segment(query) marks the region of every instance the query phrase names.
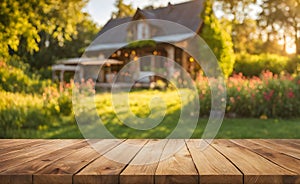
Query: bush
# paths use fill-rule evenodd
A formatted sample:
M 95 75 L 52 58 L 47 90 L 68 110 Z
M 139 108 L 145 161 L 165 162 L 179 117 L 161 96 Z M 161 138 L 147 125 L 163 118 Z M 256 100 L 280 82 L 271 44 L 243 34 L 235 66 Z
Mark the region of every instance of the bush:
M 41 81 L 39 80 L 39 76 L 35 74 L 30 74 L 29 67 L 25 64 L 20 61 L 17 61 L 14 57 L 7 62 L 1 61 L 0 62 L 0 89 L 4 90 L 8 92 L 25 93 L 33 93 L 38 94 L 42 93 L 44 86 L 50 85 L 51 81 Z M 19 62 L 19 66 L 18 63 Z
M 270 117 L 275 118 L 279 117 L 283 118 L 300 117 L 300 76 L 294 77 L 287 75 L 278 75 L 268 71 L 263 73 L 258 77 L 247 78 L 241 74 L 234 75 L 227 80 L 227 104 L 226 111 L 227 115 L 232 115 L 242 117 L 255 117 L 268 118 Z M 207 116 L 209 115 L 211 107 L 210 89 L 206 80 L 204 77 L 199 77 L 197 82 L 199 93 L 201 108 L 201 114 Z
M 290 59 L 287 65 L 287 69 L 286 70 L 290 73 L 295 73 L 300 74 L 300 55 L 296 56 L 295 56 Z
M 6 132 L 21 129 L 31 129 L 36 130 L 41 127 L 49 127 L 53 125 L 57 122 L 62 121 L 63 117 L 71 115 L 72 109 L 72 104 L 71 85 L 64 85 L 62 92 L 59 92 L 55 86 L 50 86 L 43 89 L 44 91 L 42 96 L 35 94 L 29 94 L 13 93 L 0 90 L 0 128 L 4 134 L 0 136 L 1 137 L 6 137 Z
M 40 125 L 44 125 L 50 123 L 51 121 L 50 117 L 47 115 L 46 111 L 43 107 L 43 101 L 40 97 L 36 96 L 20 94 L 15 94 L 7 92 L 0 91 L 1 98 L 0 99 L 0 127 L 4 130 L 13 129 L 28 128 L 32 128 L 36 129 Z
M 297 63 L 295 58 L 290 59 L 289 57 L 281 56 L 273 54 L 249 55 L 251 54 L 239 54 L 241 55 L 237 55 L 237 56 L 234 68 L 235 73 L 243 73 L 243 75 L 249 77 L 254 76 L 258 76 L 264 71 L 268 70 L 275 74 L 279 74 L 284 71 L 288 72 L 289 73 L 294 73 L 296 68 Z

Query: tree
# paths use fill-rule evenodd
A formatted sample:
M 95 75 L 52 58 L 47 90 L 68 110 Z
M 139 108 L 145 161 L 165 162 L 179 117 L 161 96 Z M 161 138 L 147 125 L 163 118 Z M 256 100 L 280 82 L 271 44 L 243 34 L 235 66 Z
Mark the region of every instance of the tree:
M 135 11 L 132 6 L 132 4 L 128 4 L 128 5 L 123 2 L 123 0 L 116 0 L 115 5 L 115 6 L 117 9 L 117 11 L 112 13 L 112 17 L 115 18 L 122 18 L 134 15 Z
M 76 26 L 83 18 L 82 8 L 86 6 L 87 0 L 20 0 L 16 1 L 6 0 L 2 0 L 0 4 L 0 57 L 8 57 L 8 51 L 15 52 L 21 48 L 31 53 L 39 50 L 39 44 L 41 44 L 41 33 L 49 34 L 51 38 L 55 39 L 62 45 L 67 40 L 71 40 L 72 35 L 77 34 Z
M 212 7 L 212 3 L 210 0 L 206 0 L 205 5 L 205 9 L 202 14 L 202 17 L 204 21 L 204 24 L 201 30 L 200 36 L 205 40 L 212 50 L 216 56 L 219 62 L 220 66 L 224 73 L 225 77 L 227 77 L 232 73 L 235 60 L 232 41 L 231 36 L 223 29 L 222 28 L 218 20 L 215 16 Z
M 216 0 L 216 4 L 218 8 L 222 10 L 225 15 L 225 18 L 232 21 L 232 24 L 239 24 L 243 23 L 246 19 L 252 19 L 255 14 L 252 8 L 255 4 L 257 0 L 241 0 L 237 1 L 231 0 Z
M 239 23 L 231 24 L 232 28 L 231 34 L 235 53 L 244 53 L 257 54 L 262 52 L 261 48 L 263 44 L 260 37 L 259 37 L 257 24 L 256 20 L 246 18 L 242 23 Z M 224 25 L 224 24 L 225 23 L 221 24 Z
M 300 54 L 300 37 L 299 33 L 300 29 L 300 0 L 287 0 L 283 1 L 273 0 L 263 0 L 261 5 L 262 7 L 262 11 L 259 16 L 258 20 L 259 26 L 263 28 L 267 35 L 267 39 L 272 41 L 272 38 L 278 38 L 281 33 L 283 36 L 284 41 L 286 37 L 290 37 L 294 38 L 294 42 L 296 46 L 297 54 Z
M 56 60 L 64 58 L 72 58 L 81 57 L 85 50 L 89 45 L 95 39 L 99 29 L 96 25 L 86 13 L 82 21 L 77 24 L 75 28 L 77 34 L 73 34 L 70 41 L 65 41 L 63 45 L 56 39 L 52 37 L 48 34 L 44 32 L 40 33 L 41 41 L 39 45 L 39 51 L 32 54 L 27 53 L 25 50 L 21 51 L 21 50 L 18 51 L 18 55 L 25 57 L 25 60 L 30 63 L 31 66 L 38 69 L 52 65 Z
M 257 16 L 258 18 L 259 11 L 256 10 L 260 8 L 256 0 L 242 0 L 238 1 L 226 0 L 216 0 L 214 6 L 217 11 L 222 14 L 221 25 L 224 27 L 228 27 L 232 28 L 226 31 L 231 34 L 232 39 L 234 47 L 234 51 L 237 53 L 241 52 L 245 52 L 255 54 L 260 53 L 263 43 L 260 39 L 260 31 L 256 21 Z

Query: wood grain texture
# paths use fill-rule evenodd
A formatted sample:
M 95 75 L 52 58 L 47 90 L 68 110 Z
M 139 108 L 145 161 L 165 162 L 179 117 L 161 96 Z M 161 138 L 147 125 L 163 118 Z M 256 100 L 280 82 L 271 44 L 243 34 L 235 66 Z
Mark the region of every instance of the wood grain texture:
M 179 183 L 184 184 L 194 184 L 198 183 L 198 173 L 196 169 L 191 156 L 185 144 L 184 140 L 177 140 L 173 139 L 168 141 L 163 152 L 155 174 L 155 183 L 160 184 L 175 184 Z M 184 146 L 182 147 L 179 146 L 183 144 Z
M 131 183 L 140 184 L 138 183 L 145 184 L 153 184 L 154 182 L 154 178 L 155 172 L 157 167 L 162 153 L 168 140 L 150 140 L 136 156 L 132 161 L 121 174 L 120 179 L 120 183 L 125 184 L 133 184 Z
M 81 149 L 76 152 L 69 155 L 68 156 L 58 160 L 52 164 L 44 168 L 33 175 L 33 184 L 50 184 L 54 183 L 61 184 L 73 184 L 73 175 L 79 171 L 84 167 L 97 158 L 102 156 L 90 146 L 87 146 Z M 112 140 L 102 140 L 97 143 L 93 144 L 98 150 L 102 149 L 103 152 L 108 151 L 118 145 L 120 141 Z
M 278 144 L 286 145 L 290 147 L 295 148 L 299 150 L 300 148 L 300 141 L 298 141 L 294 139 L 273 139 L 272 142 Z
M 0 161 L 6 160 L 12 157 L 16 157 L 17 155 L 21 155 L 25 152 L 30 152 L 31 149 L 35 149 L 34 148 L 39 146 L 40 147 L 46 144 L 44 140 L 37 140 L 29 141 L 31 140 L 27 140 L 25 141 L 13 142 L 8 145 L 1 145 L 1 148 L 4 148 L 2 149 L 0 149 Z M 50 143 L 50 142 L 51 141 L 47 142 Z
M 19 165 L 24 164 L 36 158 L 49 153 L 51 151 L 53 151 L 67 146 L 75 142 L 75 140 L 59 140 L 53 141 L 45 142 L 43 144 L 38 146 L 30 147 L 27 149 L 21 151 L 16 154 L 5 155 L 2 157 L 0 157 L 0 172 L 6 171 L 7 169 L 18 166 Z
M 235 164 L 244 175 L 244 183 L 293 183 L 297 178 L 297 174 L 294 173 L 281 167 L 253 152 L 245 148 L 233 143 L 228 140 L 214 140 L 212 144 L 216 149 L 227 157 L 234 164 Z
M 263 139 L 265 140 L 251 140 L 249 141 L 255 142 L 267 148 L 269 148 L 277 151 L 290 156 L 295 157 L 295 158 L 300 159 L 300 149 L 298 149 L 289 145 L 276 142 L 276 140 L 272 141 L 273 140 L 267 140 Z
M 148 140 L 127 140 L 102 156 L 95 160 L 74 176 L 74 184 L 84 184 L 88 183 L 95 184 L 103 184 L 101 183 L 110 184 L 114 184 L 119 182 L 119 176 L 122 171 L 126 166 L 133 158 L 142 148 L 147 141 Z M 114 161 L 109 158 L 117 158 L 121 163 Z
M 15 167 L 9 169 L 1 173 L 0 174 L 0 181 L 3 181 L 10 180 L 10 178 L 18 178 L 18 180 L 23 181 L 31 181 L 27 183 L 32 183 L 32 175 L 40 170 L 53 163 L 59 159 L 65 157 L 83 147 L 87 146 L 87 142 L 83 140 L 79 140 L 73 144 L 69 144 L 68 146 L 51 152 L 51 151 L 47 154 L 39 157 L 30 161 L 25 164 L 22 164 Z
M 136 184 L 141 183 L 145 184 L 164 183 L 231 183 L 300 183 L 300 177 L 299 140 L 214 140 L 212 144 L 207 146 L 208 140 L 130 140 L 84 140 L 0 140 L 0 184 L 46 184 L 50 183 L 77 184 L 96 184 L 105 183 Z M 114 159 L 120 160 L 121 164 L 113 160 Z M 200 146 L 200 141 L 202 146 L 206 146 L 204 150 Z
M 200 183 L 216 183 L 214 184 L 223 183 L 243 183 L 243 176 L 241 172 L 225 157 L 205 142 L 202 142 L 201 146 L 206 146 L 204 150 L 200 146 L 201 140 L 186 140 L 187 146 L 190 152 L 192 157 L 200 176 Z
M 300 160 L 299 160 L 295 158 L 279 152 L 275 150 L 264 147 L 261 145 L 248 140 L 232 140 L 234 143 L 244 147 L 258 154 L 272 162 L 284 168 L 300 175 Z M 300 178 L 297 179 L 300 181 Z
M 40 140 L 24 139 L 11 139 L 9 140 L 1 140 L 0 151 L 1 156 L 3 153 L 6 154 L 10 152 L 12 150 L 18 150 L 24 148 L 25 148 L 35 142 L 40 142 L 38 141 L 44 142 Z

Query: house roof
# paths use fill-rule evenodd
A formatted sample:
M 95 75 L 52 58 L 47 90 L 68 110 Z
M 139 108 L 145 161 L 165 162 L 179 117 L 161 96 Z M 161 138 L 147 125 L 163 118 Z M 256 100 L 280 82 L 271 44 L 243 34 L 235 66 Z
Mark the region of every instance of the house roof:
M 115 64 L 124 64 L 122 63 L 124 62 L 113 59 L 108 59 L 97 57 L 99 58 L 75 58 L 65 59 L 59 60 L 57 61 L 58 65 L 97 65 L 110 64 L 114 65 Z
M 87 51 L 114 49 L 118 46 L 122 45 L 127 43 L 127 35 L 128 27 L 124 26 L 120 26 L 125 23 L 129 23 L 136 20 L 143 19 L 148 20 L 152 19 L 163 20 L 173 22 L 173 24 L 167 24 L 167 25 L 163 22 L 156 21 L 149 21 L 150 25 L 153 22 L 155 27 L 159 27 L 161 30 L 156 33 L 151 39 L 155 41 L 175 42 L 179 42 L 191 37 L 187 37 L 185 36 L 192 33 L 190 32 L 198 33 L 203 21 L 201 17 L 201 12 L 202 14 L 204 4 L 204 0 L 194 0 L 178 4 L 173 5 L 169 3 L 168 7 L 163 7 L 155 9 L 138 9 L 133 17 L 120 18 L 114 19 L 110 19 L 100 32 L 98 34 L 99 37 L 109 30 L 109 34 L 106 34 L 97 41 L 97 39 Z M 183 26 L 177 26 L 174 23 L 179 24 Z M 111 29 L 117 27 L 119 25 L 118 29 Z

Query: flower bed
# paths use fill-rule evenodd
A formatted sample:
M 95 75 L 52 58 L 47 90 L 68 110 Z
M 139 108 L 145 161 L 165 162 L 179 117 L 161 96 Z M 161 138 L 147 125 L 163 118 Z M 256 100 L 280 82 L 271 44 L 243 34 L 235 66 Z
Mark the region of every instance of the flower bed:
M 275 75 L 268 71 L 262 73 L 260 77 L 247 78 L 241 74 L 234 75 L 226 80 L 227 88 L 227 101 L 226 112 L 228 116 L 239 117 L 253 117 L 268 118 L 281 117 L 283 118 L 300 117 L 300 77 L 288 75 Z M 210 110 L 210 89 L 207 84 L 207 79 L 200 75 L 197 80 L 197 85 L 198 85 L 202 115 L 208 115 Z

